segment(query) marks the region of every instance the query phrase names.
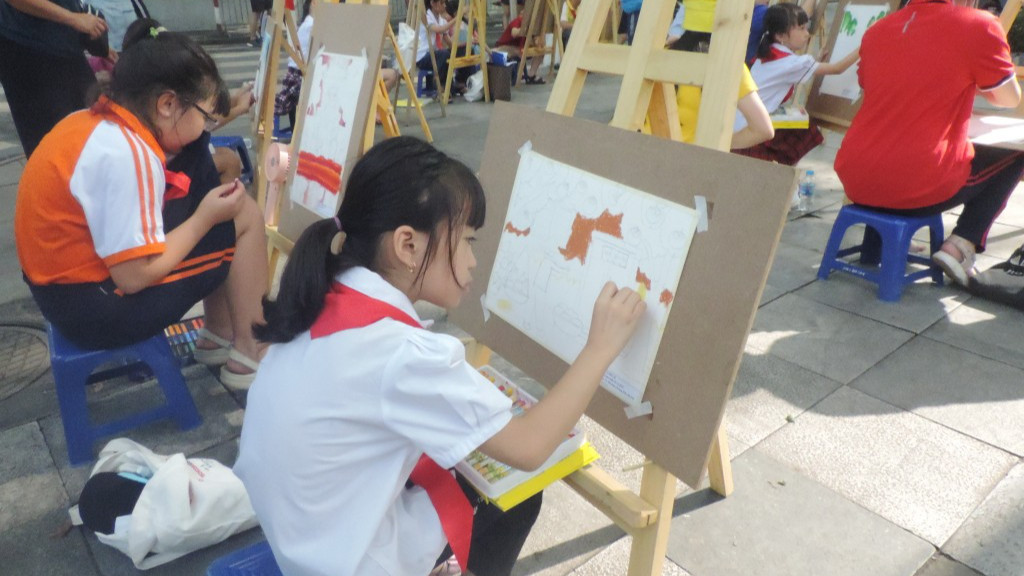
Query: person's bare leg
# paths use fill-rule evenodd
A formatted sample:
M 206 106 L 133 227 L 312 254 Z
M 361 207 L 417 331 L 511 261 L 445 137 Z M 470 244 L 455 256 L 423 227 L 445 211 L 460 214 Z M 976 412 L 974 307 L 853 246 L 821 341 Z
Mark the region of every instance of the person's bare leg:
M 222 147 L 214 147 L 213 160 L 220 178 L 220 184 L 226 184 L 241 176 L 242 168 L 242 164 L 241 159 L 236 151 L 230 148 Z
M 254 200 L 247 198 L 243 208 L 235 219 L 236 233 L 236 250 L 225 286 L 226 301 L 232 328 L 234 348 L 245 356 L 258 361 L 266 346 L 257 342 L 252 333 L 252 324 L 263 322 L 262 299 L 266 292 L 268 269 L 265 227 L 262 213 Z M 240 374 L 249 374 L 252 370 L 230 359 L 227 365 L 227 370 Z
M 233 339 L 233 330 L 226 297 L 226 281 L 203 300 L 204 308 L 204 327 L 210 332 L 229 341 Z M 219 345 L 210 340 L 201 339 L 196 342 L 197 348 L 208 350 L 216 349 Z

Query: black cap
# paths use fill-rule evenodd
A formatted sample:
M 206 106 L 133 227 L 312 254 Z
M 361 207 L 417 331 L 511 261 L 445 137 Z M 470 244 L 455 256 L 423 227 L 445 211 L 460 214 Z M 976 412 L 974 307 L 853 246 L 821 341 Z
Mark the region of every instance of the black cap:
M 96 532 L 111 535 L 114 531 L 115 520 L 119 516 L 130 515 L 145 485 L 140 482 L 123 477 L 115 472 L 101 472 L 90 477 L 83 488 L 79 501 L 79 511 L 84 525 Z

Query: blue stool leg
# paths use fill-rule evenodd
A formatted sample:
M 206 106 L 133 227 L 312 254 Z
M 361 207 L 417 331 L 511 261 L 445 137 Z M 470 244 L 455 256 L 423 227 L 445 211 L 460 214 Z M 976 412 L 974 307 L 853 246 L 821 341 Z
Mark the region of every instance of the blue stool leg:
M 58 389 L 58 401 L 70 465 L 76 466 L 89 462 L 93 459 L 92 447 L 95 439 L 92 433 L 92 425 L 87 406 L 86 379 L 77 371 L 59 362 L 52 365 L 55 384 Z
M 166 340 L 162 337 L 149 340 L 142 345 L 145 351 L 147 362 L 152 368 L 166 399 L 169 415 L 175 419 L 180 429 L 185 430 L 197 427 L 201 422 L 195 403 L 181 374 L 180 368 Z
M 833 226 L 817 275 L 819 279 L 826 280 L 833 269 L 843 239 L 850 223 L 841 211 Z
M 900 300 L 905 283 L 907 260 L 906 256 L 909 252 L 912 234 L 906 225 L 900 225 L 895 227 L 894 233 L 886 240 L 882 240 L 881 272 L 879 278 L 878 297 L 884 301 L 895 302 Z

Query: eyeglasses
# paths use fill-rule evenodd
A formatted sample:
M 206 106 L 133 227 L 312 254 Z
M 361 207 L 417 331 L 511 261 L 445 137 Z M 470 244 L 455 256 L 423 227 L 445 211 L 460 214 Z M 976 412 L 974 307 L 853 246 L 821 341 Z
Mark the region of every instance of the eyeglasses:
M 203 116 L 205 123 L 204 127 L 206 131 L 212 131 L 219 123 L 219 119 L 213 116 L 198 105 L 199 104 L 194 103 L 191 105 Z

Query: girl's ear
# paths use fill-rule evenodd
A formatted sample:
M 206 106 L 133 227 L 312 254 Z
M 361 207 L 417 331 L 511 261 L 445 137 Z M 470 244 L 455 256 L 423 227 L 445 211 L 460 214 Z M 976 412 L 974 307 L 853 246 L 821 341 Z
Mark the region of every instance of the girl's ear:
M 415 268 L 422 259 L 422 255 L 420 253 L 424 247 L 420 245 L 420 234 L 410 226 L 404 225 L 397 228 L 392 235 L 391 242 L 392 248 L 400 266 L 411 268 Z
M 177 97 L 173 92 L 165 91 L 159 95 L 156 101 L 156 114 L 161 118 L 172 118 L 177 101 Z

